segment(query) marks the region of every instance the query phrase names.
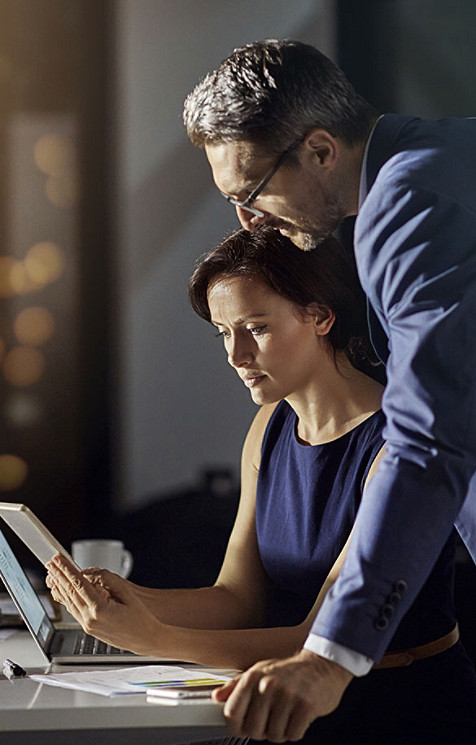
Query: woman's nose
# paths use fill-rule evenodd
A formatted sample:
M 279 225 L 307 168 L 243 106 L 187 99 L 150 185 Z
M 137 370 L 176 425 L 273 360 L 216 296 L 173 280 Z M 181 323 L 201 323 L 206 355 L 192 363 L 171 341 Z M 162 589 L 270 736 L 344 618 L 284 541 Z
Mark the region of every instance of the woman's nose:
M 248 345 L 242 340 L 235 338 L 229 340 L 227 352 L 228 352 L 228 361 L 230 365 L 236 368 L 241 367 L 251 362 L 253 358 L 253 355 Z

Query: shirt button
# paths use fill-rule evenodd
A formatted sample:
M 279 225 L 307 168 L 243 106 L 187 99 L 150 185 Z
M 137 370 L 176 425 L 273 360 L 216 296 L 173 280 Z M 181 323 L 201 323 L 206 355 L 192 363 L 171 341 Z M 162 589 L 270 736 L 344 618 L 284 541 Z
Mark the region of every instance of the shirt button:
M 377 630 L 381 631 L 385 630 L 388 626 L 389 622 L 387 618 L 383 616 L 379 616 L 374 622 L 374 626 Z

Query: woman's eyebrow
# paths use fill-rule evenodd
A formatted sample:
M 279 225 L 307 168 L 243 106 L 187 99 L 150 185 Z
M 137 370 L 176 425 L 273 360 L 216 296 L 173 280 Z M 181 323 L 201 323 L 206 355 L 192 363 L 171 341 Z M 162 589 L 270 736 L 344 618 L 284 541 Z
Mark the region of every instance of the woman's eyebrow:
M 239 318 L 234 321 L 235 324 L 238 325 L 242 324 L 254 319 L 265 317 L 269 314 L 266 313 L 253 313 Z M 212 325 L 225 325 L 221 321 L 210 318 Z

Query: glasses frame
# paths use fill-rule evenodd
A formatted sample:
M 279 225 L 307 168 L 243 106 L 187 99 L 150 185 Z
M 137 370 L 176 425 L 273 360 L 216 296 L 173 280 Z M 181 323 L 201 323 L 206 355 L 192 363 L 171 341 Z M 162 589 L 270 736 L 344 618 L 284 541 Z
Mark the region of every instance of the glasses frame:
M 235 207 L 239 207 L 250 212 L 255 216 L 260 218 L 264 217 L 264 213 L 251 205 L 258 197 L 268 183 L 288 157 L 303 141 L 305 137 L 301 136 L 293 141 L 290 146 L 283 151 L 275 163 L 245 200 L 241 201 L 222 193 L 222 195 L 229 203 Z

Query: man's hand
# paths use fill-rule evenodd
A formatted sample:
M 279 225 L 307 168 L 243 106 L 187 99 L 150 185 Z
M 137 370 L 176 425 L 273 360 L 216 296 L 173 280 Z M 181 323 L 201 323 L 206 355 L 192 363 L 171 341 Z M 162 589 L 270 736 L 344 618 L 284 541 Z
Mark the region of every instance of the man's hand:
M 234 736 L 244 737 L 248 736 L 258 740 L 267 739 L 274 742 L 295 741 L 301 739 L 311 722 L 334 711 L 340 703 L 343 694 L 353 675 L 341 666 L 304 649 L 293 657 L 282 660 L 270 660 L 257 663 L 244 673 L 213 693 L 214 700 L 225 702 L 224 712 L 229 728 Z

